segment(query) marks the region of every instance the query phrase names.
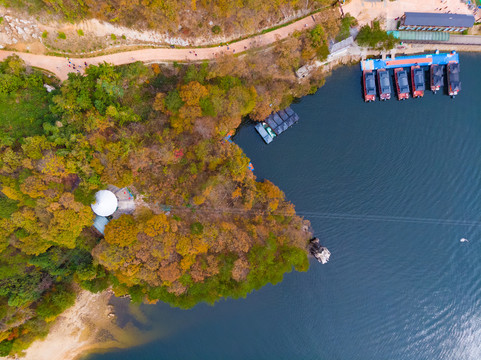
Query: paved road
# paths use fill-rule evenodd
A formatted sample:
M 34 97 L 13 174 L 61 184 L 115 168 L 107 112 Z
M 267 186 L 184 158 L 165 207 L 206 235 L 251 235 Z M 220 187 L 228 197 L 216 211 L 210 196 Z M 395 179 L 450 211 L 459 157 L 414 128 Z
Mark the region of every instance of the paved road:
M 302 30 L 314 27 L 316 23 L 314 16 L 308 16 L 289 25 L 276 30 L 234 43 L 230 45 L 226 46 L 211 48 L 187 49 L 175 49 L 167 48 L 130 51 L 90 58 L 76 58 L 70 59 L 71 63 L 69 68 L 69 63 L 67 59 L 63 57 L 51 56 L 9 51 L 0 51 L 0 61 L 14 53 L 24 60 L 27 65 L 33 66 L 48 70 L 56 75 L 62 81 L 67 79 L 69 72 L 84 72 L 84 63 L 96 65 L 105 62 L 115 65 L 121 65 L 139 61 L 145 62 L 176 61 L 192 61 L 208 59 L 213 59 L 220 56 L 225 53 L 240 53 L 249 49 L 262 47 L 273 43 L 278 40 L 286 38 L 296 30 Z M 77 66 L 73 70 L 73 64 Z
M 450 38 L 448 42 L 447 40 L 447 43 L 452 44 L 475 45 L 481 45 L 481 36 L 479 35 L 450 35 Z

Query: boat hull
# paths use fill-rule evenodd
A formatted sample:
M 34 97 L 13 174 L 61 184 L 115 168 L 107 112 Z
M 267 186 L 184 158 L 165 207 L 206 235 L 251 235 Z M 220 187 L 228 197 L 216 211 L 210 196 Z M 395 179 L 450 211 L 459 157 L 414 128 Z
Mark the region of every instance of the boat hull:
M 447 66 L 447 74 L 448 90 L 448 94 L 453 98 L 458 95 L 458 94 L 460 90 L 460 86 L 461 84 L 459 80 L 459 64 L 456 62 L 450 62 Z
M 416 85 L 415 72 L 418 70 L 416 69 L 421 69 L 419 65 L 417 65 L 411 67 L 411 80 L 412 86 L 413 98 L 422 98 L 424 95 L 424 90 L 418 88 L 417 83 Z
M 403 71 L 406 71 L 402 68 L 396 68 L 394 71 L 396 87 L 397 90 L 398 100 L 404 100 L 409 99 L 409 91 L 401 91 L 399 83 L 399 73 Z
M 366 86 L 366 77 L 373 73 L 372 72 L 371 70 L 366 70 L 364 71 L 363 72 L 363 82 L 364 98 L 365 102 L 371 102 L 375 101 L 376 96 L 374 92 L 374 94 L 368 94 L 368 90 Z
M 377 76 L 379 92 L 380 100 L 384 101 L 386 100 L 390 100 L 391 98 L 391 93 L 389 92 L 383 92 L 383 88 L 381 82 L 381 77 L 384 73 L 388 74 L 387 70 L 383 69 L 381 69 L 377 71 Z

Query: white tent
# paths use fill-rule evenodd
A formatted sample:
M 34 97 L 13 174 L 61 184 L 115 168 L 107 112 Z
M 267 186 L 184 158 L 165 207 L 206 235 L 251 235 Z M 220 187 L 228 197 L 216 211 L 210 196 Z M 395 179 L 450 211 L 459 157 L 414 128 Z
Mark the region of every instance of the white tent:
M 109 216 L 113 214 L 116 210 L 118 205 L 118 200 L 114 193 L 110 191 L 106 190 L 101 190 L 96 193 L 96 199 L 95 203 L 90 206 L 96 215 L 103 216 Z

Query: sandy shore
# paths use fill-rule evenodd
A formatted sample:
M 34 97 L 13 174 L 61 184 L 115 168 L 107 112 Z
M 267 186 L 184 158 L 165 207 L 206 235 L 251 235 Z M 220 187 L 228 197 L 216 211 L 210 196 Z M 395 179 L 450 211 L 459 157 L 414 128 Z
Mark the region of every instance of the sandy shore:
M 103 329 L 111 327 L 112 323 L 108 316 L 111 311 L 109 304 L 109 300 L 112 295 L 109 291 L 105 291 L 99 294 L 93 294 L 86 291 L 81 291 L 78 296 L 75 305 L 64 312 L 56 321 L 48 335 L 44 340 L 35 341 L 27 351 L 25 356 L 20 358 L 27 360 L 72 360 L 78 358 L 80 354 L 95 346 L 99 341 L 98 335 Z
M 112 313 L 113 309 L 108 303 L 113 293 L 106 291 L 98 294 L 94 294 L 87 291 L 79 291 L 75 305 L 67 310 L 56 319 L 47 337 L 43 340 L 37 340 L 27 349 L 26 354 L 18 359 L 27 360 L 75 360 L 89 352 L 102 349 L 127 347 L 134 345 L 135 337 L 135 329 L 128 327 L 122 329 L 116 326 Z M 1 357 L 2 360 L 12 359 Z

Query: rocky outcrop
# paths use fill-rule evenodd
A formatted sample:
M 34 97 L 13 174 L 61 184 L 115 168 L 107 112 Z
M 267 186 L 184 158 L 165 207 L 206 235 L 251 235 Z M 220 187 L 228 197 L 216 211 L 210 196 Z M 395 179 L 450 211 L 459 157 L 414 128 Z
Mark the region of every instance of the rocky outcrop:
M 310 254 L 314 256 L 317 260 L 323 264 L 326 264 L 329 260 L 331 254 L 327 248 L 322 246 L 318 238 L 314 238 L 310 240 L 309 249 Z
M 12 16 L 7 13 L 0 13 L 0 17 L 4 19 L 0 24 L 0 49 L 8 45 L 16 44 L 20 41 L 33 41 L 41 38 L 41 32 L 38 27 L 37 23 L 33 20 L 20 19 Z

